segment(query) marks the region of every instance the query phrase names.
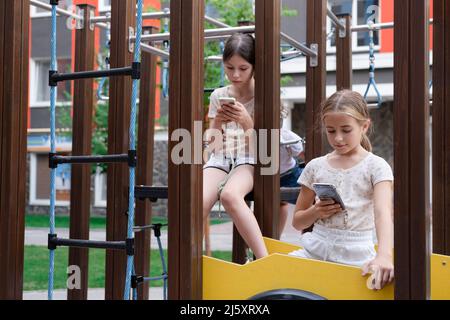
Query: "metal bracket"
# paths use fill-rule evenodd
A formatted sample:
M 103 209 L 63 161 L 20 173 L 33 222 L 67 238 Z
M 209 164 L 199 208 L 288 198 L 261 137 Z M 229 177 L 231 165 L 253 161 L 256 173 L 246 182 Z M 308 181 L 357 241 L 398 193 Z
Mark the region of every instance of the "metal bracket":
M 132 40 L 132 38 L 135 34 L 134 29 L 133 27 L 129 27 L 129 32 L 128 37 L 129 47 L 128 49 L 130 53 L 133 53 L 134 51 L 135 44 Z
M 90 11 L 90 15 L 89 28 L 92 32 L 93 31 L 95 30 L 95 23 L 92 22 L 92 18 L 95 17 L 95 11 L 91 9 Z
M 318 53 L 319 45 L 315 43 L 313 43 L 312 45 L 311 43 L 310 49 L 315 52 L 315 56 L 310 56 L 310 63 L 309 61 L 310 67 L 317 67 L 318 65 Z
M 344 27 L 345 28 L 339 28 L 339 37 L 341 38 L 345 38 L 347 34 L 347 30 L 345 29 L 347 29 L 346 24 L 347 23 L 345 18 L 342 18 L 339 20 Z

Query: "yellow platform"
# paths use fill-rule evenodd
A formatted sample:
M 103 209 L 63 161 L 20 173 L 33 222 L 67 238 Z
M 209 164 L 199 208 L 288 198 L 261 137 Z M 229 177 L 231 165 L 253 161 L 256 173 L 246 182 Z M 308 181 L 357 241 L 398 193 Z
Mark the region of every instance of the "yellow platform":
M 265 237 L 265 242 L 269 252 L 269 256 L 244 265 L 237 264 L 205 256 L 203 258 L 203 298 L 207 300 L 244 300 L 266 291 L 277 289 L 296 289 L 306 291 L 328 299 L 340 299 L 389 300 L 394 298 L 394 288 L 393 284 L 386 286 L 383 290 L 377 291 L 369 290 L 366 285 L 367 276 L 362 278 L 360 268 L 333 263 L 288 256 L 287 253 L 300 248 L 300 247 Z M 450 299 L 450 257 L 439 255 L 431 255 L 431 291 L 432 299 Z

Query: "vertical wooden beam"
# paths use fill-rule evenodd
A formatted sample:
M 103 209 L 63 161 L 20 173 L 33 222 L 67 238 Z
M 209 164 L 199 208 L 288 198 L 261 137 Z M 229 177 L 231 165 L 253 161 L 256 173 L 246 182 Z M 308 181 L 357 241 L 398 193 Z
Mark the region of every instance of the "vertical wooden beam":
M 153 173 L 154 137 L 156 98 L 156 85 L 157 57 L 147 52 L 142 52 L 141 59 L 140 101 L 138 119 L 138 132 L 137 157 L 139 160 L 136 170 L 136 185 L 152 185 Z M 136 274 L 149 278 L 150 268 L 150 255 L 151 229 L 147 229 L 136 234 L 136 249 L 135 264 Z M 150 201 L 136 199 L 136 226 L 150 225 L 152 216 L 152 207 Z M 138 289 L 138 300 L 148 300 L 149 296 L 149 283 L 145 281 Z M 143 27 L 143 34 L 157 33 L 157 28 L 151 27 Z
M 84 80 L 75 80 L 74 85 L 73 108 L 73 128 L 72 155 L 91 155 L 92 127 L 92 115 L 94 103 L 93 79 L 86 79 Z M 91 166 L 77 164 L 72 164 L 71 170 L 70 239 L 89 239 L 90 196 L 91 176 Z M 84 28 L 76 30 L 75 37 L 75 72 L 80 71 L 87 71 L 94 70 L 95 48 L 95 31 L 90 29 L 89 24 L 91 13 L 95 13 L 95 7 L 84 4 L 78 7 L 84 11 Z M 68 300 L 87 300 L 88 280 L 88 257 L 89 249 L 69 247 L 69 265 L 74 265 L 79 266 L 81 273 L 81 289 L 68 289 Z
M 127 153 L 129 148 L 129 135 L 132 79 L 122 76 L 110 78 L 110 94 L 108 120 L 108 154 L 120 154 Z M 129 169 L 128 164 L 109 164 L 107 174 L 107 241 L 124 241 L 127 237 L 127 224 Z M 111 62 L 111 68 L 126 67 L 132 66 L 132 54 L 128 49 L 129 27 L 135 28 L 136 13 L 135 0 L 112 0 L 111 29 L 111 48 L 110 52 Z M 124 251 L 106 250 L 106 260 L 105 299 L 122 299 L 125 281 L 126 265 L 126 255 Z
M 306 146 L 305 155 L 307 162 L 323 154 L 322 129 L 321 131 L 320 114 L 321 104 L 326 97 L 326 30 L 327 0 L 308 0 L 307 5 L 307 45 L 318 44 L 318 64 L 315 68 L 310 65 L 311 58 L 307 58 L 306 85 Z
M 258 164 L 255 171 L 254 194 L 255 214 L 261 227 L 263 235 L 274 238 L 278 238 L 277 229 L 280 203 L 279 166 L 279 132 L 271 129 L 280 129 L 280 32 L 281 2 L 277 0 L 264 0 L 255 2 L 256 65 L 255 70 L 255 113 L 255 128 L 258 135 Z M 267 147 L 267 152 L 263 152 L 264 156 L 271 156 L 270 164 L 262 164 L 260 156 L 261 152 L 261 142 Z M 267 130 L 267 141 L 261 140 L 259 134 Z M 275 168 L 274 172 L 270 172 L 269 167 Z
M 338 18 L 345 19 L 346 31 L 346 35 L 343 39 L 339 34 L 339 30 L 336 30 L 336 86 L 338 91 L 345 89 L 352 89 L 352 74 L 353 70 L 352 65 L 352 33 L 351 29 L 352 23 L 352 16 L 347 14 L 343 15 L 338 15 Z
M 396 277 L 395 294 L 396 299 L 428 299 L 430 290 L 429 271 L 430 248 L 429 241 L 429 119 L 430 114 L 428 85 L 429 73 L 429 39 L 428 35 L 429 7 L 429 0 L 419 0 L 415 1 L 394 1 L 395 38 L 394 77 L 394 135 L 395 147 L 394 151 L 395 179 L 394 189 L 395 259 L 395 273 Z
M 29 0 L 16 1 L 8 0 L 0 3 L 0 159 L 0 299 L 22 299 L 23 279 L 24 235 L 25 193 L 25 184 L 27 131 L 28 91 L 29 45 Z
M 450 111 L 448 107 L 450 104 L 450 72 L 450 2 L 443 0 L 434 0 L 434 21 L 433 28 L 434 32 L 433 51 L 433 103 L 432 110 L 433 132 L 432 136 L 433 140 L 433 180 L 433 204 L 432 208 L 433 212 L 433 252 L 439 254 L 450 255 L 450 138 L 448 133 L 450 132 Z
M 170 4 L 171 20 L 170 76 L 169 123 L 169 131 L 170 137 L 176 129 L 184 129 L 191 134 L 191 163 L 174 164 L 172 152 L 179 141 L 169 141 L 169 176 L 168 180 L 169 194 L 169 230 L 170 234 L 168 246 L 169 299 L 202 299 L 202 240 L 203 236 L 202 201 L 202 175 L 201 154 L 202 138 L 200 130 L 200 137 L 194 135 L 196 125 L 203 124 L 203 80 L 204 18 L 204 0 L 172 0 Z M 200 159 L 194 163 L 194 158 L 198 158 L 195 152 L 200 152 Z M 183 156 L 187 155 L 188 150 L 183 150 Z

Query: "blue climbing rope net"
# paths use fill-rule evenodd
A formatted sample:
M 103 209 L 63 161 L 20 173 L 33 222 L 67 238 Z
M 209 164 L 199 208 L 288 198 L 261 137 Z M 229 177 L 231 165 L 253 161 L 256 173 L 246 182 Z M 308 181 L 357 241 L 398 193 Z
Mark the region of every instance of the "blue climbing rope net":
M 134 210 L 135 200 L 134 196 L 135 186 L 135 170 L 134 166 L 130 166 L 129 171 L 129 194 L 128 217 L 127 239 L 134 239 L 134 233 L 133 228 L 134 224 Z M 139 79 L 133 79 L 132 85 L 131 108 L 131 113 L 129 131 L 129 142 L 130 150 L 135 150 L 136 142 L 135 134 L 136 128 L 137 101 L 138 87 Z M 56 154 L 56 113 L 55 111 L 57 86 L 51 86 L 50 91 L 50 149 L 51 154 Z M 57 36 L 56 30 L 57 20 L 56 10 L 57 6 L 57 1 L 52 1 L 51 38 L 51 63 L 50 68 L 53 72 L 57 70 L 56 40 Z M 142 26 L 143 0 L 137 0 L 136 41 L 134 55 L 134 63 L 140 63 L 141 46 Z M 56 178 L 56 168 L 52 168 L 50 180 L 50 235 L 55 234 L 55 226 Z M 131 277 L 134 272 L 134 254 L 127 255 L 126 277 L 124 291 L 124 299 L 129 301 L 131 288 Z M 54 276 L 54 249 L 50 249 L 49 254 L 48 300 L 53 300 Z

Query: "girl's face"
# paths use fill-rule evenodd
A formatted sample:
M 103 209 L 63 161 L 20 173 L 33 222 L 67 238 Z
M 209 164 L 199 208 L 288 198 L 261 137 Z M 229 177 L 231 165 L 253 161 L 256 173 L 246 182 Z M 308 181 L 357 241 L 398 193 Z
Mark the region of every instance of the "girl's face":
M 342 112 L 329 112 L 324 117 L 324 123 L 329 144 L 332 146 L 336 153 L 342 155 L 350 153 L 360 146 L 362 137 L 367 131 L 370 125 L 370 120 L 366 121 L 362 124 L 354 118 Z
M 225 70 L 226 75 L 229 80 L 234 86 L 241 87 L 247 84 L 252 79 L 253 73 L 253 66 L 239 55 L 235 54 L 231 58 L 224 62 Z

